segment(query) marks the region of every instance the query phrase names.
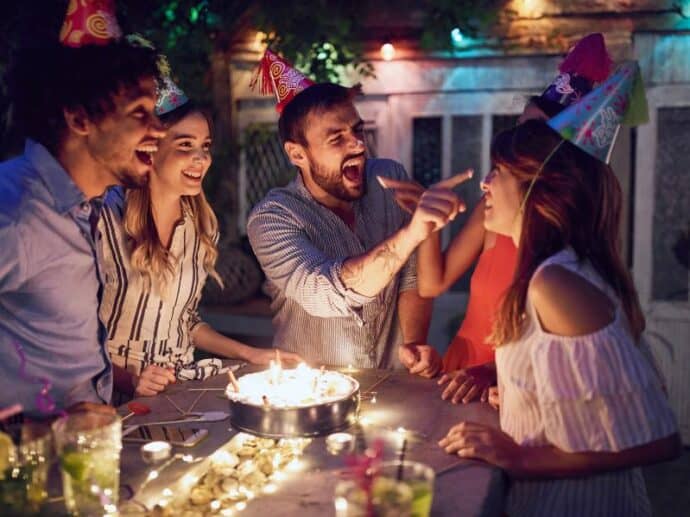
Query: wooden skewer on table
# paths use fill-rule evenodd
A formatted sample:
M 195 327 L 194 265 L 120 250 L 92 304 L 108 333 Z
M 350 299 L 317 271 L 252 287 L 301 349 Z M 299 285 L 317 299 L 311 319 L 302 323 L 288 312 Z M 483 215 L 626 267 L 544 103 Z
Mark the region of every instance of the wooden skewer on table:
M 375 382 L 365 390 L 361 393 L 362 395 L 370 393 L 377 387 L 390 378 L 393 374 L 392 372 L 389 372 Z

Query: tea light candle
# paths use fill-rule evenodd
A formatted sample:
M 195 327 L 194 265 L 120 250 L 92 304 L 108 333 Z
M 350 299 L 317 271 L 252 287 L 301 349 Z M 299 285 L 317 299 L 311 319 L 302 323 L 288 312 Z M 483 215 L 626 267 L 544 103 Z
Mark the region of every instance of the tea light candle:
M 163 441 L 153 441 L 142 445 L 140 450 L 143 460 L 147 463 L 156 463 L 168 459 L 171 454 L 171 446 L 169 442 Z
M 339 454 L 344 451 L 350 452 L 354 443 L 354 438 L 353 434 L 342 432 L 330 434 L 326 439 L 326 446 L 329 453 L 335 455 Z

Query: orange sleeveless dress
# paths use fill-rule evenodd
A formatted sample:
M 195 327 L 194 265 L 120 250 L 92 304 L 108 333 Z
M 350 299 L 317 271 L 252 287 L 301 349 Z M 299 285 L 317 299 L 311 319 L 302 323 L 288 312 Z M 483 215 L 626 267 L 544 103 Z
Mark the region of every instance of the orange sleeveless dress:
M 482 252 L 470 282 L 469 300 L 465 317 L 457 334 L 451 343 L 443 358 L 443 371 L 448 372 L 494 361 L 494 348 L 485 341 L 491 332 L 495 314 L 500 305 L 502 297 L 512 281 L 517 262 L 517 250 L 511 238 L 501 235 L 496 235 L 496 241 L 493 247 Z

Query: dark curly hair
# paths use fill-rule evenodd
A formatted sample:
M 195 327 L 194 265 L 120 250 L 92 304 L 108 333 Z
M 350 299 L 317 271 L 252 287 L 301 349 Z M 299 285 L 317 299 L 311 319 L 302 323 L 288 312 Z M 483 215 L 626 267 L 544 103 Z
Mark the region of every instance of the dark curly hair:
M 7 81 L 12 110 L 12 122 L 15 126 L 19 136 L 36 140 L 55 153 L 62 141 L 66 128 L 63 110 L 83 108 L 92 121 L 97 122 L 115 109 L 113 98 L 116 94 L 138 86 L 141 79 L 148 78 L 160 79 L 157 64 L 157 51 L 152 48 L 134 45 L 125 39 L 102 46 L 91 45 L 79 48 L 68 48 L 57 44 L 47 47 L 24 48 L 15 52 L 8 73 Z

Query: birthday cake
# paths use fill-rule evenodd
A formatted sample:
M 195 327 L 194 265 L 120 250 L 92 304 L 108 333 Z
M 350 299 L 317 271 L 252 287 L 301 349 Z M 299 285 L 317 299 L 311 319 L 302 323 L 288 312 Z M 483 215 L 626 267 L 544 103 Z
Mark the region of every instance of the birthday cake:
M 359 383 L 351 377 L 339 372 L 314 369 L 302 364 L 293 369 L 283 369 L 278 363 L 272 363 L 268 370 L 246 374 L 235 381 L 233 377 L 226 390 L 226 394 L 230 404 L 231 422 L 235 428 L 258 435 L 270 437 L 292 437 L 321 435 L 337 429 L 343 429 L 353 424 L 356 420 L 360 404 Z
M 318 370 L 301 365 L 294 369 L 269 370 L 245 375 L 238 380 L 239 391 L 235 391 L 233 386 L 229 385 L 226 392 L 228 397 L 234 401 L 259 406 L 266 406 L 282 408 L 297 407 L 304 407 L 336 401 L 351 396 L 359 387 L 357 381 L 350 377 L 339 372 Z

